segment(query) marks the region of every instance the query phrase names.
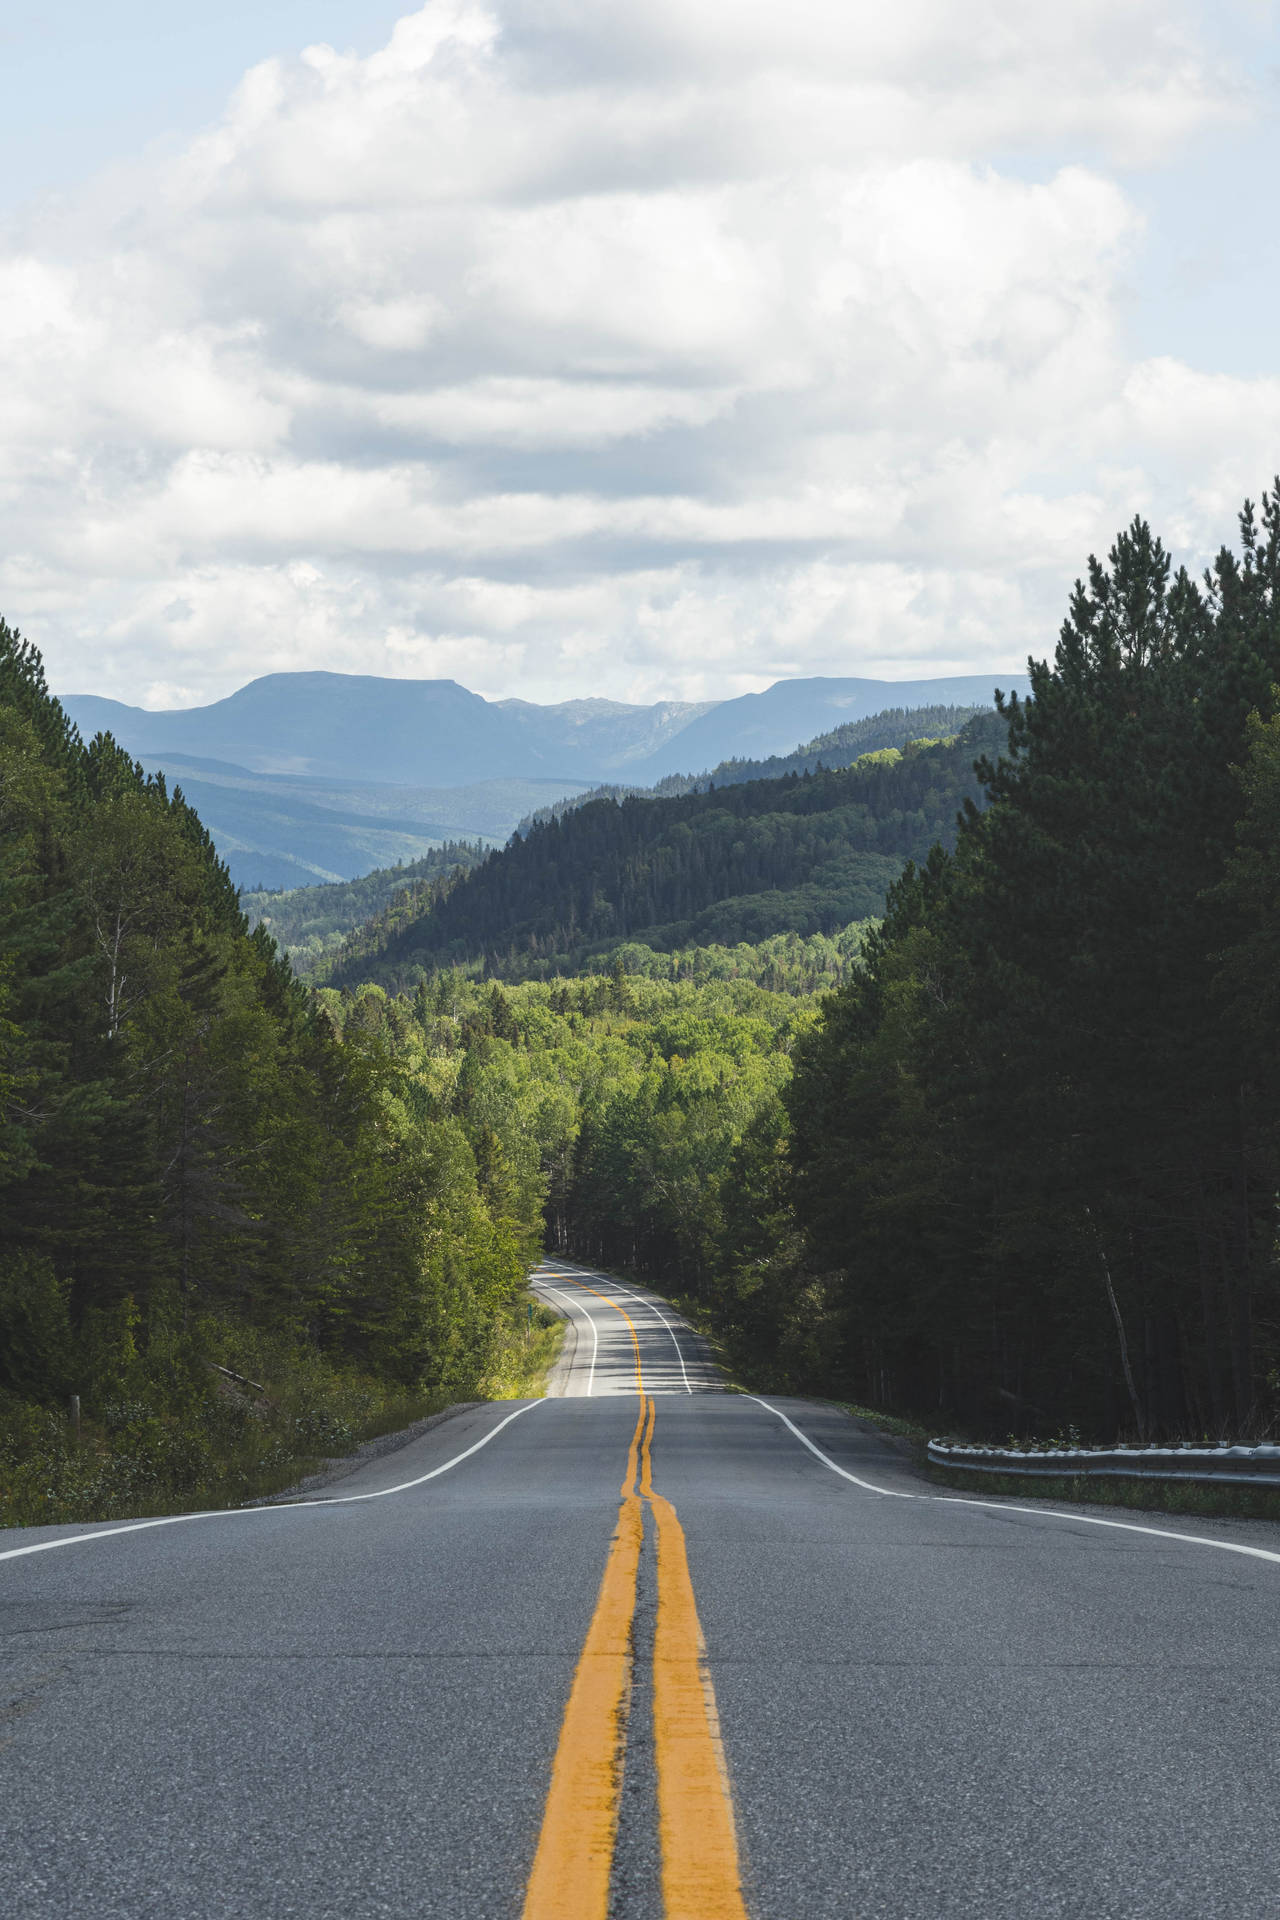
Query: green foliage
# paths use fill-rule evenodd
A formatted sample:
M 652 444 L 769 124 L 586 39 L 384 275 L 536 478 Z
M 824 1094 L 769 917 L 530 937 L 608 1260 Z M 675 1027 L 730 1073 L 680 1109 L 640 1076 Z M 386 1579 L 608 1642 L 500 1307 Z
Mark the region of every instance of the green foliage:
M 69 1391 L 73 1337 L 69 1311 L 69 1283 L 59 1277 L 46 1257 L 20 1251 L 8 1253 L 0 1263 L 0 1389 L 19 1395 Z
M 376 1027 L 391 1057 L 418 1128 L 433 1129 L 442 1149 L 466 1161 L 491 1217 L 502 1223 L 527 1259 L 542 1235 L 559 1251 L 653 1275 L 666 1286 L 719 1298 L 743 1143 L 756 1132 L 774 1141 L 783 1119 L 779 1097 L 796 1037 L 812 1023 L 812 1003 L 794 994 L 766 991 L 748 978 L 656 978 L 624 971 L 620 962 L 610 974 L 559 982 L 487 983 L 449 971 L 423 983 L 409 996 L 388 997 L 375 983 L 354 991 L 319 990 L 324 1013 L 349 1036 Z
M 1032 700 L 1009 703 L 1009 753 L 982 769 L 990 806 L 969 811 L 953 855 L 938 851 L 897 885 L 860 971 L 829 1000 L 789 1091 L 798 1208 L 809 1262 L 835 1276 L 848 1389 L 870 1403 L 947 1411 L 976 1431 L 1041 1430 L 1072 1419 L 1096 1434 L 1259 1433 L 1273 1427 L 1280 1330 L 1273 1200 L 1280 1178 L 1273 980 L 1280 948 L 1274 849 L 1280 772 L 1272 682 L 1280 675 L 1280 504 L 1269 498 L 1260 533 L 1246 507 L 1241 558 L 1223 552 L 1202 588 L 1178 573 L 1145 524 L 1136 521 L 1075 591 L 1053 664 L 1031 663 Z
M 426 1396 L 473 1388 L 489 1369 L 540 1236 L 541 1187 L 515 1148 L 483 1167 L 462 1124 L 422 1110 L 399 1049 L 398 1010 L 371 995 L 348 1021 L 309 999 L 263 927 L 250 932 L 225 868 L 181 793 L 148 775 L 104 735 L 85 746 L 48 693 L 36 651 L 0 622 L 0 1388 L 37 1422 L 76 1392 L 93 1442 L 75 1468 L 107 1506 L 145 1493 L 113 1460 L 122 1426 L 107 1410 L 128 1401 L 148 1410 L 126 1452 L 154 1463 L 147 1499 L 207 1486 L 217 1460 L 173 1396 L 174 1343 L 233 1326 L 278 1345 L 282 1377 L 300 1378 L 313 1362 L 330 1383 L 366 1379 L 374 1395 Z M 187 1379 L 205 1380 L 204 1355 L 183 1350 Z
M 874 756 L 905 749 L 910 743 L 921 747 L 954 738 L 972 721 L 990 712 L 984 707 L 929 706 L 913 709 L 890 709 L 841 726 L 817 736 L 791 754 L 758 761 L 732 760 L 719 764 L 705 779 L 708 785 L 737 784 L 750 779 L 768 779 L 851 766 Z
M 1029 1496 L 1039 1500 L 1107 1507 L 1121 1507 L 1174 1514 L 1254 1519 L 1275 1522 L 1280 1519 L 1280 1490 L 1243 1486 L 1166 1482 L 1138 1477 L 1097 1479 L 1084 1476 L 1037 1476 L 1033 1482 L 1020 1475 L 967 1471 L 952 1471 L 930 1466 L 929 1476 L 936 1484 L 951 1487 L 977 1501 L 994 1494 L 1025 1501 Z
M 0 1392 L 0 1524 L 30 1525 L 161 1513 L 183 1507 L 228 1507 L 276 1491 L 329 1456 L 343 1454 L 367 1437 L 405 1425 L 440 1406 L 444 1395 L 412 1393 L 279 1335 L 210 1318 L 195 1320 L 185 1333 L 158 1329 L 143 1348 L 131 1340 L 140 1323 L 134 1314 L 134 1326 L 99 1356 L 105 1365 L 77 1432 L 63 1410 Z
M 541 1394 L 548 1371 L 557 1358 L 566 1330 L 566 1321 L 545 1305 L 531 1299 L 513 1302 L 507 1312 L 495 1349 L 480 1387 L 486 1398 L 505 1399 L 536 1397 Z

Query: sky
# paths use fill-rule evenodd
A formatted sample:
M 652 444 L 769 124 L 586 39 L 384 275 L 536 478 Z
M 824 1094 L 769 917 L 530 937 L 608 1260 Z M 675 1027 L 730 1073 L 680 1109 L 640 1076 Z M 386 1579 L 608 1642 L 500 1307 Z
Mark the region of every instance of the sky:
M 1137 513 L 1194 569 L 1233 537 L 1237 510 L 1280 470 L 1280 252 L 1272 184 L 1280 174 L 1280 7 L 1260 0 L 1072 0 L 1030 9 L 1023 0 L 634 0 L 433 0 L 416 12 L 350 0 L 231 0 L 200 10 L 142 0 L 6 0 L 0 19 L 6 110 L 0 134 L 0 611 L 43 649 L 52 686 L 156 707 L 200 705 L 267 671 L 317 669 L 457 680 L 488 697 L 716 700 L 801 675 L 1007 674 L 1051 652 L 1072 581 Z

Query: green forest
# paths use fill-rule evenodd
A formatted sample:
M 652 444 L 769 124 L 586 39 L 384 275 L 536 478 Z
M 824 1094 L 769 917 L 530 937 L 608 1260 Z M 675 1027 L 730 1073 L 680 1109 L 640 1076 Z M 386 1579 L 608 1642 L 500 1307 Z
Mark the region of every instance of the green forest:
M 792 753 L 759 760 L 735 759 L 722 762 L 708 775 L 699 776 L 695 784 L 700 790 L 757 779 L 776 779 L 789 775 L 841 769 L 872 753 L 894 748 L 901 749 L 911 743 L 929 744 L 956 736 L 968 722 L 989 712 L 989 707 L 932 706 L 912 708 L 889 708 L 859 720 L 847 722 L 798 746 Z
M 0 623 L 0 1513 L 28 1521 L 241 1497 L 296 1456 L 343 1445 L 373 1422 L 403 1423 L 432 1400 L 472 1392 L 502 1368 L 542 1223 L 533 1199 L 515 1212 L 485 1174 L 465 1125 L 414 1104 L 399 1067 L 355 1025 L 344 1041 L 261 929 L 253 933 L 203 827 L 182 799 L 101 736 L 85 746 L 48 692 L 37 650 Z M 78 1446 L 64 1416 L 73 1393 L 84 1411 Z
M 1194 581 L 1140 520 L 1076 584 L 1053 658 L 1031 664 L 1032 695 L 968 722 L 959 737 L 839 769 L 646 800 L 598 801 L 520 835 L 504 852 L 398 884 L 389 907 L 304 984 L 240 902 L 196 816 L 103 737 L 84 745 L 49 695 L 35 649 L 0 627 L 3 972 L 0 976 L 0 1486 L 10 1519 L 244 1497 L 287 1459 L 456 1396 L 520 1390 L 524 1277 L 542 1247 L 647 1278 L 698 1315 L 743 1383 L 829 1395 L 983 1439 L 1075 1432 L 1096 1440 L 1275 1436 L 1280 1411 L 1280 489 L 1241 513 L 1239 542 Z M 64 1411 L 74 1392 L 87 1422 L 77 1447 Z
M 351 932 L 394 907 L 407 891 L 417 901 L 429 896 L 437 883 L 479 864 L 487 850 L 483 845 L 451 841 L 416 860 L 374 870 L 354 880 L 272 891 L 243 889 L 240 902 L 251 927 L 262 925 L 300 973 L 306 973 L 339 948 Z
M 1090 1435 L 1274 1434 L 1280 1405 L 1280 1326 L 1275 1197 L 1280 1185 L 1280 1086 L 1275 997 L 1280 936 L 1280 489 L 1242 514 L 1240 550 L 1223 550 L 1202 583 L 1178 571 L 1147 525 L 1136 521 L 1074 591 L 1053 662 L 1032 663 L 1032 699 L 1010 703 L 1008 753 L 981 770 L 990 805 L 968 810 L 953 853 L 938 850 L 897 884 L 861 968 L 826 1004 L 820 1026 L 801 1044 L 787 1097 L 792 1205 L 837 1325 L 840 1381 L 877 1402 L 931 1409 L 983 1433 L 1077 1427 Z
M 300 975 L 359 979 L 368 976 L 374 962 L 410 924 L 426 916 L 447 889 L 443 884 L 484 863 L 490 851 L 484 844 L 448 843 L 417 860 L 369 872 L 356 880 L 274 891 L 242 891 L 241 902 L 252 926 L 264 926 Z M 788 757 L 722 763 L 710 776 L 670 776 L 650 790 L 609 787 L 570 797 L 527 817 L 518 828 L 517 840 L 594 801 L 620 802 L 627 798 L 678 797 L 719 785 L 818 772 L 864 762 L 893 763 L 906 746 L 926 747 L 952 741 L 963 726 L 985 709 L 934 707 L 915 710 L 891 709 L 820 736 Z M 953 824 L 955 797 L 947 794 L 921 837 L 927 846 L 935 834 L 946 838 Z M 777 920 L 779 930 L 790 930 L 795 916 L 777 901 L 767 902 L 763 922 L 757 901 L 754 931 Z M 741 945 L 731 914 L 723 914 L 723 940 L 694 942 L 694 952 L 708 946 Z M 825 928 L 838 929 L 845 901 L 842 897 L 817 916 Z M 877 870 L 880 892 L 861 898 L 864 911 L 879 910 L 888 873 Z M 969 776 L 972 749 L 960 758 L 961 780 Z M 703 883 L 707 904 L 717 899 L 711 884 Z M 823 967 L 824 984 L 831 984 L 830 967 Z M 582 956 L 575 948 L 570 965 Z
M 781 1100 L 797 1039 L 812 1029 L 819 1007 L 815 996 L 769 990 L 740 975 L 674 979 L 627 974 L 619 964 L 610 975 L 504 985 L 445 969 L 407 995 L 390 995 L 374 982 L 353 991 L 322 987 L 316 997 L 338 1032 L 378 1048 L 409 1079 L 415 1108 L 435 1123 L 461 1125 L 472 1140 L 484 1187 L 513 1218 L 541 1210 L 549 1248 L 656 1276 L 675 1291 L 717 1303 L 739 1233 L 729 1222 L 742 1142 L 756 1129 L 775 1139 L 785 1122 Z

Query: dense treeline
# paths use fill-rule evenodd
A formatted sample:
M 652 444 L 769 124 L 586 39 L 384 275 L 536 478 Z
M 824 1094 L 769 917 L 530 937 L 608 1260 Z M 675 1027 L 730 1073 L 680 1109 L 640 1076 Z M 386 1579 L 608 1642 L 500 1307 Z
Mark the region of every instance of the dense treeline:
M 630 977 L 676 982 L 747 981 L 776 994 L 807 995 L 842 984 L 859 964 L 867 936 L 879 922 L 870 920 L 850 924 L 833 935 L 778 934 L 755 944 L 739 943 L 732 946 L 709 944 L 663 951 L 627 941 L 612 949 L 611 977 L 620 972 Z
M 462 876 L 462 867 L 450 873 L 441 873 L 395 890 L 384 907 L 343 935 L 336 943 L 326 941 L 324 950 L 300 970 L 313 987 L 335 981 L 345 984 L 374 978 L 383 972 L 384 957 L 407 934 L 428 918 L 436 905 L 446 897 Z M 412 977 L 421 977 L 424 969 L 416 968 Z
M 710 773 L 694 777 L 696 791 L 759 779 L 774 779 L 848 767 L 864 756 L 889 749 L 903 749 L 910 743 L 927 744 L 954 737 L 972 720 L 990 712 L 989 707 L 936 705 L 912 709 L 890 708 L 817 735 L 787 755 L 774 755 L 762 760 L 734 759 L 719 763 Z M 660 793 L 667 789 L 667 782 L 659 782 L 655 790 Z
M 371 977 L 399 985 L 438 965 L 482 962 L 489 972 L 511 978 L 549 976 L 588 967 L 627 940 L 665 951 L 701 944 L 754 944 L 780 933 L 829 934 L 880 912 L 886 889 L 908 859 L 923 858 L 934 841 L 952 839 L 958 806 L 981 793 L 972 770 L 976 752 L 999 746 L 1006 724 L 996 713 L 972 721 L 955 741 L 915 747 L 844 770 L 760 782 L 666 799 L 603 800 L 534 828 L 452 885 L 439 887 L 419 919 L 397 902 L 394 922 L 372 923 L 334 963 L 327 977 L 336 985 Z
M 521 834 L 602 798 L 619 801 L 629 796 L 675 797 L 723 786 L 847 767 L 870 753 L 903 748 L 912 743 L 930 744 L 955 736 L 968 721 L 989 710 L 982 707 L 931 706 L 914 709 L 891 708 L 833 729 L 797 746 L 793 753 L 760 759 L 737 758 L 718 763 L 709 773 L 667 775 L 648 788 L 605 783 L 584 793 L 571 795 L 524 817 L 516 830 Z
M 781 1102 L 796 1041 L 814 1023 L 816 999 L 766 990 L 745 977 L 653 978 L 615 968 L 610 975 L 505 986 L 446 969 L 407 994 L 389 996 L 379 985 L 319 990 L 318 999 L 339 1030 L 377 1041 L 405 1075 L 414 1109 L 434 1123 L 466 1126 L 489 1191 L 517 1210 L 536 1197 L 544 1206 L 547 1244 L 561 1252 L 632 1269 L 714 1304 L 723 1326 L 744 1328 L 737 1351 L 769 1348 L 772 1377 L 809 1378 L 815 1371 L 814 1328 L 795 1289 L 781 1315 L 770 1300 L 768 1330 L 752 1304 L 759 1282 L 745 1272 L 742 1306 L 736 1300 L 745 1241 L 771 1230 L 742 1181 L 745 1141 L 777 1141 L 785 1119 Z
M 428 897 L 437 883 L 479 864 L 488 850 L 481 844 L 449 842 L 418 859 L 392 867 L 376 869 L 356 879 L 274 891 L 241 891 L 241 905 L 252 928 L 261 924 L 290 959 L 296 973 L 305 973 L 338 948 L 354 930 L 397 904 L 400 896 L 411 890 L 416 904 Z
M 823 1274 L 839 1379 L 864 1398 L 946 1410 L 983 1430 L 1074 1422 L 1095 1434 L 1256 1433 L 1273 1428 L 1280 1402 L 1276 1192 L 1280 1189 L 1280 1059 L 1276 980 L 1280 946 L 1280 498 L 1264 496 L 1261 525 L 1247 506 L 1240 555 L 1223 550 L 1201 587 L 1179 572 L 1146 526 L 1137 521 L 1075 591 L 1052 666 L 1032 663 L 1032 700 L 1010 703 L 1009 750 L 982 770 L 990 806 L 969 812 L 953 853 L 938 851 L 896 886 L 863 968 L 829 1002 L 789 1088 L 795 1201 L 808 1244 L 798 1271 Z
M 254 1374 L 263 1345 L 366 1377 L 381 1390 L 423 1391 L 477 1379 L 540 1237 L 538 1204 L 511 1211 L 492 1199 L 465 1127 L 420 1119 L 406 1095 L 401 1070 L 356 1028 L 343 1043 L 261 929 L 250 935 L 234 889 L 195 813 L 103 735 L 85 746 L 47 690 L 38 653 L 0 622 L 0 1470 L 44 1431 L 38 1413 L 78 1393 L 89 1421 L 163 1422 L 193 1409 L 227 1425 L 212 1365 Z M 189 1484 L 212 1459 L 198 1420 L 183 1427 Z

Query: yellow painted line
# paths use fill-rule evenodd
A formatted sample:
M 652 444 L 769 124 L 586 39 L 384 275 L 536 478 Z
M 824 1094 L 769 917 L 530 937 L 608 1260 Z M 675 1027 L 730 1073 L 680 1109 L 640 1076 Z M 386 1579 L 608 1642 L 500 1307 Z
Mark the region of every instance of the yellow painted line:
M 561 1729 L 539 1840 L 523 1908 L 523 1920 L 606 1920 L 622 1778 L 626 1715 L 630 1692 L 637 1571 L 643 1534 L 643 1509 L 634 1489 L 637 1453 L 647 1412 L 642 1400 L 630 1448 L 628 1477 L 594 1612 L 578 1662 Z
M 642 1436 L 648 1414 L 655 1408 L 651 1399 L 647 1401 L 642 1398 L 636 1425 L 629 1448 L 626 1473 L 621 1489 L 623 1499 L 634 1498 L 636 1493 L 636 1480 Z
M 645 1500 L 656 1518 L 658 1599 L 653 1676 L 653 1716 L 664 1920 L 746 1920 L 730 1784 L 681 1523 L 672 1504 L 653 1489 L 652 1451 L 657 1401 L 643 1395 L 629 1448 L 618 1519 L 591 1624 L 578 1662 L 557 1749 L 538 1847 L 526 1893 L 522 1920 L 607 1920 L 612 1861 L 617 1831 L 633 1653 L 632 1640 Z
M 631 1318 L 624 1308 L 603 1292 L 567 1275 L 558 1275 L 558 1280 L 564 1280 L 602 1299 L 625 1320 L 630 1331 L 633 1343 L 637 1381 L 637 1392 L 643 1394 L 645 1390 L 642 1376 L 640 1348 L 637 1331 Z
M 719 1720 L 695 1599 L 683 1530 L 673 1505 L 652 1488 L 651 1445 L 657 1405 L 651 1400 L 641 1459 L 641 1489 L 656 1518 L 658 1599 L 653 1678 L 653 1711 L 665 1920 L 747 1920 L 728 1772 L 720 1735 Z

